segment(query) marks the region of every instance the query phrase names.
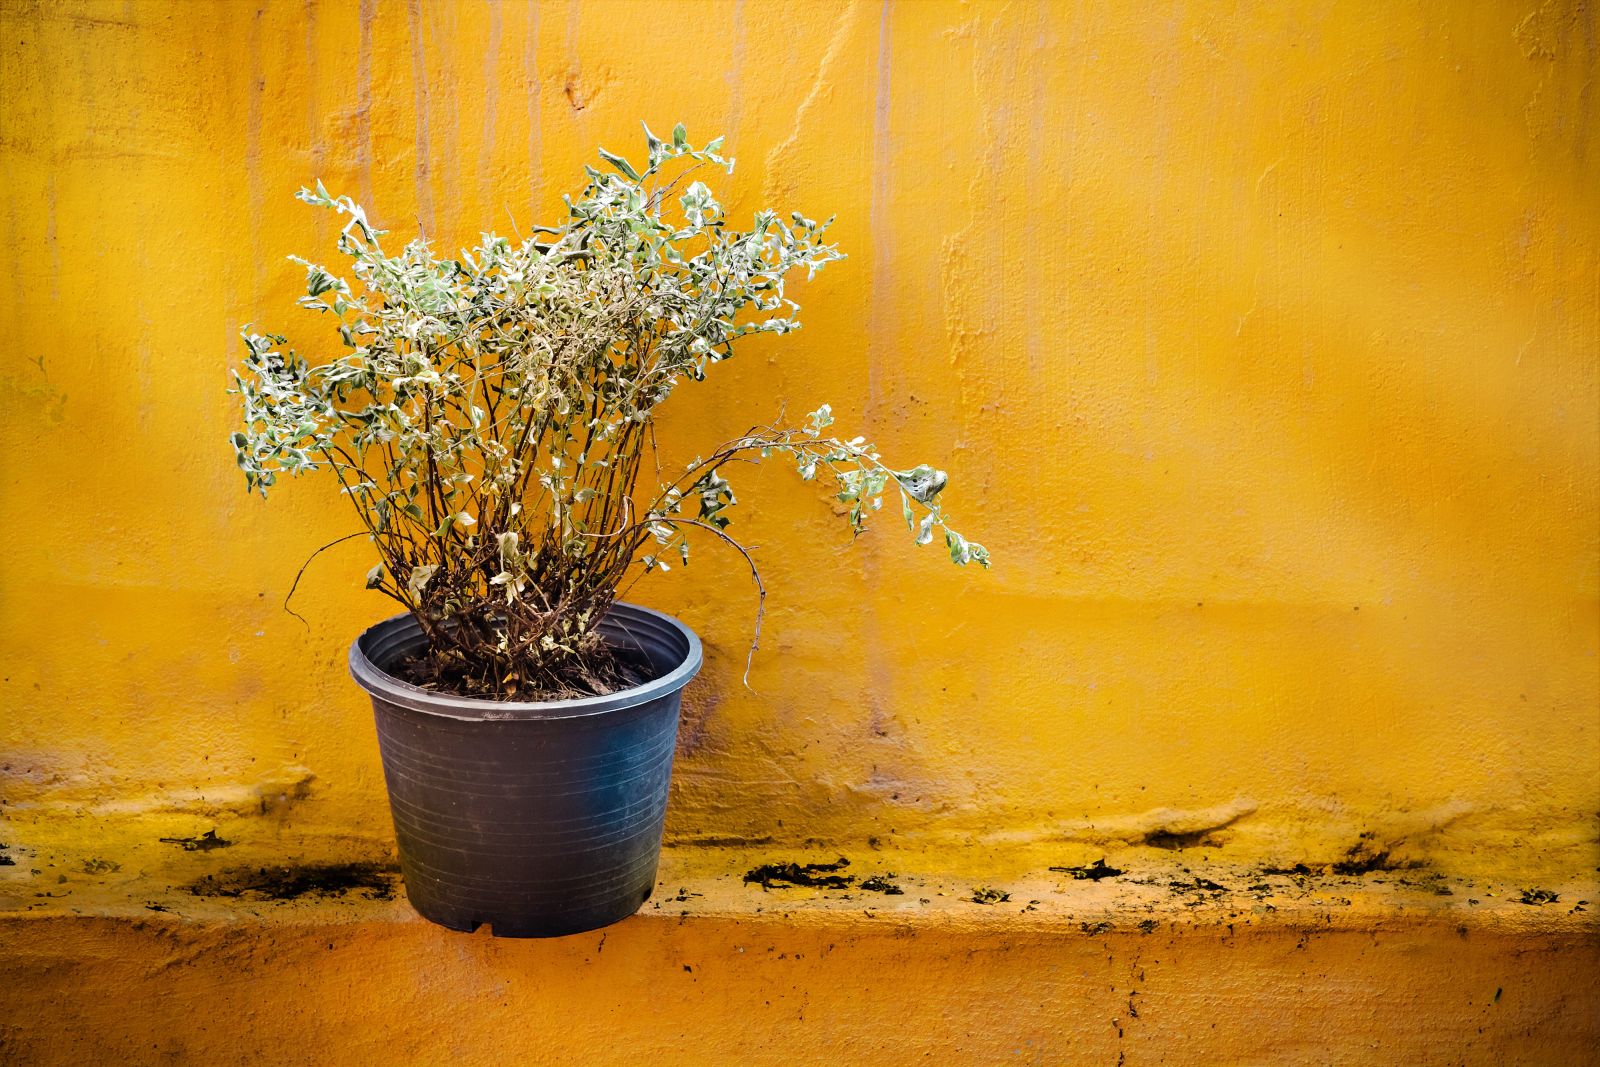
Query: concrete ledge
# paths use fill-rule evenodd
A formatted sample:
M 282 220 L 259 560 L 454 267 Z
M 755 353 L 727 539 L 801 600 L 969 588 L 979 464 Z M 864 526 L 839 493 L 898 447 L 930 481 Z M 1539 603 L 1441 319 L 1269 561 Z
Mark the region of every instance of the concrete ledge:
M 409 920 L 195 923 L 169 918 L 58 917 L 4 921 L 2 1057 L 7 1063 L 779 1063 L 1591 1064 L 1597 1041 L 1594 938 L 1573 932 L 1543 936 L 1451 929 L 1426 920 L 1361 930 L 1322 924 L 1228 927 L 1211 924 L 1086 933 L 1072 925 L 1018 921 L 1010 915 L 960 925 L 812 914 L 783 918 L 639 917 L 592 936 L 540 943 L 457 935 Z
M 1146 848 L 1106 857 L 1116 876 L 1077 856 L 1054 865 L 1038 850 L 858 849 L 849 858 L 847 887 L 767 888 L 745 877 L 766 863 L 835 861 L 837 849 L 670 848 L 656 896 L 636 917 L 598 933 L 539 943 L 451 933 L 415 918 L 375 846 L 333 838 L 265 838 L 218 847 L 203 835 L 158 835 L 147 822 L 77 836 L 94 846 L 9 847 L 0 875 L 0 1059 L 10 1063 L 662 1062 L 667 1063 L 1231 1063 L 1584 1064 L 1600 1044 L 1600 933 L 1591 910 L 1592 881 L 1534 887 L 1462 880 L 1415 870 L 1275 872 Z

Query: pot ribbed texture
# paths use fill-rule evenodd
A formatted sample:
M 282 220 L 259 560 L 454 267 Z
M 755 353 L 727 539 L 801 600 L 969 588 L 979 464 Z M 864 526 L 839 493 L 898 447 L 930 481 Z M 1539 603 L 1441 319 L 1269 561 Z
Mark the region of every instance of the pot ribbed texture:
M 702 652 L 694 634 L 672 617 L 630 604 L 615 604 L 599 627 L 607 641 L 643 655 L 656 678 L 644 685 L 607 696 L 553 702 L 501 702 L 443 695 L 419 689 L 389 676 L 387 668 L 426 644 L 414 618 L 401 615 L 368 629 L 351 648 L 351 673 L 371 696 L 408 900 L 422 916 L 447 927 L 468 932 L 487 922 L 496 936 L 558 936 L 602 927 L 635 912 L 654 888 L 683 688 L 698 670 Z

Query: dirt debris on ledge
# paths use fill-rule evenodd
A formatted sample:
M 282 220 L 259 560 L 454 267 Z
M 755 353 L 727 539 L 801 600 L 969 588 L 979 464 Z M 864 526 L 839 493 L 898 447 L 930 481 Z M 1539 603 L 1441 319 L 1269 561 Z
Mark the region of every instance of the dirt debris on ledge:
M 219 837 L 215 828 L 195 837 L 161 837 L 157 839 L 161 843 L 178 845 L 186 852 L 201 852 L 230 847 L 234 842 Z
M 846 889 L 854 880 L 854 876 L 832 873 L 843 870 L 850 862 L 846 857 L 839 857 L 835 862 L 801 864 L 793 862 L 783 862 L 762 864 L 746 872 L 742 880 L 748 884 L 758 884 L 764 889 L 801 887 Z
M 397 886 L 398 867 L 373 863 L 334 863 L 299 866 L 245 867 L 202 876 L 186 887 L 192 895 L 206 897 L 229 897 L 276 901 L 287 901 L 305 898 L 337 897 L 359 891 L 369 900 L 392 900 Z
M 841 890 L 851 888 L 887 896 L 904 896 L 904 889 L 893 880 L 898 876 L 892 871 L 869 875 L 857 882 L 854 875 L 836 873 L 850 865 L 850 859 L 842 856 L 831 863 L 799 863 L 790 861 L 761 864 L 745 872 L 742 879 L 745 884 L 760 885 L 763 890 L 797 888 L 832 889 Z
M 893 872 L 886 872 L 882 875 L 871 876 L 859 882 L 859 888 L 868 891 L 881 893 L 885 895 L 903 895 L 905 891 L 891 880 L 897 877 Z
M 685 920 L 704 915 L 776 922 L 826 914 L 842 921 L 1024 923 L 1032 927 L 1140 934 L 1199 926 L 1423 922 L 1578 925 L 1597 921 L 1587 902 L 1599 899 L 1593 865 L 1559 860 L 1498 874 L 1490 870 L 1470 875 L 1433 865 L 1451 860 L 1379 834 L 1352 834 L 1342 845 L 1318 854 L 1238 857 L 1210 852 L 1175 853 L 1146 846 L 1065 845 L 1058 840 L 994 843 L 978 839 L 908 843 L 881 836 L 867 867 L 836 843 L 810 839 L 776 854 L 770 842 L 743 836 L 718 845 L 669 845 L 662 853 L 659 888 L 642 914 Z M 12 866 L 0 866 L 0 912 L 16 915 L 116 915 L 160 922 L 229 921 L 243 913 L 258 921 L 303 921 L 306 915 L 383 917 L 383 921 L 418 921 L 406 905 L 387 843 L 343 836 L 285 834 L 277 821 L 263 834 L 256 819 L 237 817 L 211 825 L 184 814 L 153 817 L 6 822 L 0 829 Z
M 1053 872 L 1070 873 L 1075 880 L 1086 880 L 1097 881 L 1108 878 L 1113 878 L 1123 875 L 1126 871 L 1108 865 L 1103 857 L 1086 866 L 1053 866 L 1049 868 Z

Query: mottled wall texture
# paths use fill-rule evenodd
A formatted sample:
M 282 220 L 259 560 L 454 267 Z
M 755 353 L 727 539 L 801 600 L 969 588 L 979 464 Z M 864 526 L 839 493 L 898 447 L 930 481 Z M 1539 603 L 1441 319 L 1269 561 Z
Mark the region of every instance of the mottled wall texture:
M 1600 131 L 1594 8 L 1569 2 L 1216 4 L 759 1 L 661 3 L 384 0 L 189 3 L 0 1 L 0 153 L 5 191 L 0 273 L 0 744 L 9 812 L 265 809 L 305 830 L 381 841 L 389 831 L 368 707 L 344 672 L 348 641 L 389 606 L 361 586 L 369 555 L 352 540 L 310 566 L 292 619 L 279 605 L 307 554 L 355 527 L 327 484 L 296 482 L 267 502 L 246 496 L 226 440 L 236 409 L 225 390 L 246 321 L 326 344 L 326 324 L 292 306 L 302 275 L 286 254 L 332 254 L 331 220 L 292 199 L 313 178 L 365 200 L 387 228 L 455 243 L 557 215 L 595 146 L 639 150 L 638 123 L 726 137 L 740 167 L 721 187 L 738 215 L 769 204 L 839 218 L 834 234 L 850 257 L 799 290 L 808 326 L 792 338 L 758 339 L 666 408 L 663 444 L 688 453 L 759 420 L 832 402 L 844 430 L 871 435 L 889 455 L 948 467 L 951 512 L 997 559 L 991 572 L 961 571 L 887 522 L 852 545 L 820 489 L 777 467 L 742 474 L 738 528 L 756 546 L 771 597 L 750 691 L 739 684 L 756 600 L 739 561 L 708 548 L 636 597 L 682 616 L 705 637 L 709 663 L 689 699 L 668 833 L 676 841 L 1134 839 L 1156 826 L 1204 831 L 1238 856 L 1335 854 L 1363 831 L 1445 865 L 1513 868 L 1558 855 L 1593 859 L 1600 742 L 1600 387 Z

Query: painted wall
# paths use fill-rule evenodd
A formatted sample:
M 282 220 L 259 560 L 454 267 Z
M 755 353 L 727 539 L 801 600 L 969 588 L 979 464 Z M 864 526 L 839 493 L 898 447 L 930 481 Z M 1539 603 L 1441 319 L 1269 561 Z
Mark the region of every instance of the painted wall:
M 1236 854 L 1337 854 L 1365 830 L 1443 863 L 1515 866 L 1558 854 L 1592 864 L 1600 745 L 1600 270 L 1595 15 L 1582 3 L 1195 5 L 923 3 L 102 3 L 0 2 L 0 157 L 7 200 L 0 235 L 0 750 L 7 811 L 257 810 L 326 833 L 383 838 L 388 824 L 368 710 L 343 669 L 347 643 L 388 604 L 360 587 L 370 561 L 357 541 L 327 552 L 306 572 L 295 621 L 278 606 L 306 555 L 354 526 L 327 484 L 294 483 L 266 503 L 246 496 L 225 440 L 235 413 L 226 378 L 245 321 L 326 342 L 315 316 L 291 307 L 301 276 L 285 254 L 333 254 L 329 221 L 291 198 L 310 179 L 363 198 L 391 231 L 423 229 L 448 245 L 555 215 L 595 145 L 638 151 L 637 122 L 727 136 L 740 168 L 721 185 L 737 213 L 766 205 L 839 216 L 835 235 L 850 255 L 802 291 L 808 327 L 790 339 L 751 342 L 704 387 L 674 396 L 663 431 L 686 454 L 757 419 L 826 402 L 891 455 L 948 467 L 951 510 L 998 561 L 990 573 L 958 570 L 887 523 L 852 546 L 819 491 L 778 468 L 743 476 L 739 528 L 759 553 L 771 597 L 751 693 L 738 683 L 756 601 L 738 564 L 709 550 L 641 594 L 699 630 L 711 655 L 688 708 L 669 829 L 675 839 L 1090 839 L 1230 825 L 1211 838 Z

